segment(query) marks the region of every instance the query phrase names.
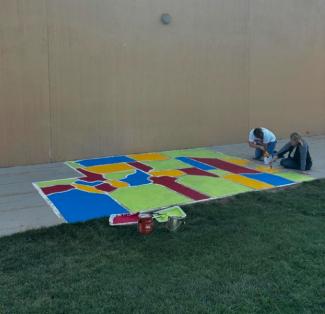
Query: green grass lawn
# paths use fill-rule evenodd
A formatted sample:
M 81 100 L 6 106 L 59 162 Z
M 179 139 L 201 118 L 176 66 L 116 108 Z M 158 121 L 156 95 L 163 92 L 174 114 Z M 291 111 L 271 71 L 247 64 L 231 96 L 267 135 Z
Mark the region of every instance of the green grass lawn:
M 0 313 L 189 313 L 325 313 L 325 180 L 305 184 L 294 190 L 242 194 L 227 203 L 212 202 L 184 207 L 188 215 L 187 222 L 181 232 L 170 233 L 160 225 L 151 236 L 145 237 L 138 234 L 135 227 L 109 228 L 107 220 L 98 220 L 83 224 L 67 225 L 20 234 L 0 239 Z

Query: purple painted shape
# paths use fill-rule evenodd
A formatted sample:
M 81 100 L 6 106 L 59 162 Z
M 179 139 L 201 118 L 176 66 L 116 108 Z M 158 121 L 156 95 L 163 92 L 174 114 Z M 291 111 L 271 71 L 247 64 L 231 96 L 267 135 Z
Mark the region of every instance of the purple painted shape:
M 148 171 L 152 170 L 152 167 L 149 166 L 139 162 L 132 162 L 128 163 L 128 164 L 136 168 L 145 172 L 150 172 Z
M 181 171 L 189 175 L 200 176 L 216 177 L 220 177 L 217 174 L 211 173 L 207 171 L 206 171 L 196 168 L 192 167 L 194 168 L 190 168 L 178 169 Z
M 46 195 L 52 194 L 55 193 L 68 191 L 74 189 L 74 187 L 70 185 L 54 185 L 56 186 L 52 186 L 41 188 L 42 192 Z
M 161 176 L 163 177 L 153 177 L 149 178 L 156 184 L 159 184 L 168 188 L 187 197 L 197 201 L 202 200 L 209 199 L 210 197 L 197 191 L 187 187 L 181 184 L 176 182 L 176 178 L 165 176 Z
M 93 173 L 81 168 L 76 169 L 83 174 L 86 176 L 78 179 L 89 182 L 101 181 L 105 181 L 106 180 L 102 175 Z
M 257 173 L 261 173 L 259 171 L 252 169 L 236 165 L 232 163 L 228 162 L 215 158 L 192 158 L 195 159 L 195 160 L 220 169 L 231 172 L 237 174 Z
M 105 192 L 111 192 L 117 189 L 116 188 L 116 187 L 113 186 L 107 183 L 103 183 L 101 184 L 96 186 L 96 189 L 98 189 Z

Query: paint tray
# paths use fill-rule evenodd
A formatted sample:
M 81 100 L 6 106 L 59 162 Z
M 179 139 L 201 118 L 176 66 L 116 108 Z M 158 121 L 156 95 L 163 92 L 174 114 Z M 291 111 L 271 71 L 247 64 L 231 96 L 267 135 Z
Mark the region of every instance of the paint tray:
M 186 213 L 178 206 L 174 206 L 156 212 L 153 214 L 153 218 L 155 218 L 159 223 L 163 223 L 167 222 L 169 217 L 173 217 L 184 218 L 186 217 Z
M 115 214 L 110 216 L 109 220 L 109 224 L 112 226 L 132 225 L 138 223 L 139 215 L 138 213 L 134 214 Z

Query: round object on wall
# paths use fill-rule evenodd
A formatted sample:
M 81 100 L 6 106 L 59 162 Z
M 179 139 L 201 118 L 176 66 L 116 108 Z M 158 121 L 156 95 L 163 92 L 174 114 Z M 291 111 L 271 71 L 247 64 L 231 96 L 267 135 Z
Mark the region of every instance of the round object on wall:
M 163 24 L 167 25 L 171 23 L 171 16 L 167 13 L 165 13 L 161 15 L 161 20 Z

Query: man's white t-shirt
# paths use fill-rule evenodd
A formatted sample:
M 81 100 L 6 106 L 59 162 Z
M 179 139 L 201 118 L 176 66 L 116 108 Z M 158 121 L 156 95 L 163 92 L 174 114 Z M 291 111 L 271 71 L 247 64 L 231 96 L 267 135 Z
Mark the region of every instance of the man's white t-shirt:
M 265 128 L 261 128 L 263 132 L 264 136 L 263 139 L 263 143 L 266 144 L 277 141 L 276 140 L 276 137 L 273 132 Z M 254 129 L 252 129 L 249 134 L 249 142 L 255 142 L 260 140 L 254 136 Z

